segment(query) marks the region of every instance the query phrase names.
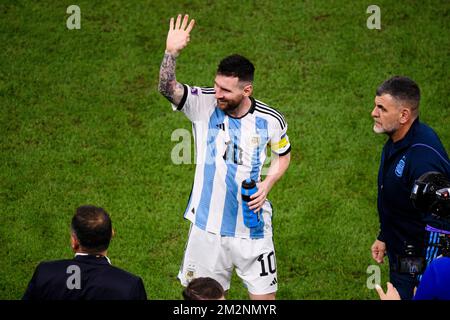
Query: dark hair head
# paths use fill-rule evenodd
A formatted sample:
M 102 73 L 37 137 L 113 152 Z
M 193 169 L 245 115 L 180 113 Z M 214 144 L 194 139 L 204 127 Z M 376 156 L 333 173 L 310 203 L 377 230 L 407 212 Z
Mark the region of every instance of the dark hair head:
M 78 207 L 74 216 L 73 216 L 71 224 L 72 230 L 75 234 L 81 246 L 88 251 L 93 252 L 100 252 L 104 251 L 108 248 L 112 235 L 112 224 L 108 213 L 102 208 L 89 205 Z
M 246 81 L 253 82 L 254 73 L 255 69 L 253 64 L 246 58 L 242 56 L 237 54 L 233 54 L 225 58 L 220 62 L 217 70 L 217 74 L 227 76 L 233 77 L 237 77 L 241 81 Z
M 379 96 L 386 94 L 389 94 L 397 100 L 401 102 L 405 102 L 411 109 L 414 113 L 418 110 L 420 99 L 420 90 L 417 84 L 411 79 L 407 77 L 401 76 L 395 76 L 385 81 L 377 88 L 376 95 Z
M 190 281 L 187 287 L 182 292 L 184 300 L 216 300 L 224 297 L 224 290 L 220 283 L 213 279 L 208 277 L 199 277 L 201 278 L 196 278 Z

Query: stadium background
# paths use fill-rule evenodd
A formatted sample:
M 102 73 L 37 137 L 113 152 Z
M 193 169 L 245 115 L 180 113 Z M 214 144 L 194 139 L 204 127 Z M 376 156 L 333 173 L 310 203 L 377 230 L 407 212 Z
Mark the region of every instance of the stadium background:
M 376 207 L 376 178 L 381 148 L 387 137 L 373 134 L 370 114 L 376 86 L 393 74 L 407 75 L 417 81 L 422 90 L 421 119 L 435 128 L 446 148 L 450 150 L 449 69 L 449 1 L 241 1 L 1 1 L 0 6 L 0 125 L 1 139 L 0 190 L 0 299 L 20 299 L 35 267 L 40 261 L 72 257 L 69 244 L 69 222 L 75 208 L 82 204 L 97 204 L 111 213 L 116 233 L 108 252 L 113 264 L 143 277 L 149 299 L 181 299 L 181 288 L 175 277 L 181 261 L 189 225 L 182 217 L 192 184 L 194 165 L 175 165 L 171 162 L 172 132 L 178 128 L 190 129 L 190 122 L 181 114 L 172 113 L 167 102 L 157 91 L 159 66 L 163 55 L 169 17 L 187 12 L 198 22 L 191 35 L 191 42 L 178 59 L 177 74 L 178 81 L 210 87 L 218 60 L 231 53 L 240 53 L 251 59 L 256 66 L 255 97 L 277 108 L 286 115 L 292 147 L 291 167 L 270 194 L 275 210 L 274 223 L 280 299 L 376 299 L 376 293 L 366 288 L 367 268 L 372 262 L 369 249 L 379 228 Z M 66 9 L 71 3 L 81 7 L 81 30 L 68 30 Z M 366 8 L 372 4 L 381 7 L 381 30 L 368 30 Z M 229 299 L 247 299 L 246 290 L 234 274 Z M 381 268 L 383 284 L 387 279 L 386 265 Z

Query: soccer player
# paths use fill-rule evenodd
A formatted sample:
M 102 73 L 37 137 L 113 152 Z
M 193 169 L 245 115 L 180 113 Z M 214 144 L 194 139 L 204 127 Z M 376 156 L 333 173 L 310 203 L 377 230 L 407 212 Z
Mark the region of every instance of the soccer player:
M 190 40 L 190 33 L 196 23 L 187 16 L 178 15 L 177 19 L 171 18 L 164 57 L 160 69 L 159 90 L 172 104 L 173 109 L 182 112 L 191 120 L 196 148 L 196 169 L 193 188 L 184 216 L 192 222 L 183 261 L 178 276 L 183 286 L 187 286 L 190 279 L 200 277 L 210 277 L 218 281 L 225 290 L 229 289 L 233 267 L 248 289 L 250 299 L 274 299 L 277 288 L 277 278 L 275 252 L 272 237 L 272 205 L 267 199 L 267 195 L 289 166 L 291 149 L 287 134 L 287 124 L 282 114 L 273 108 L 252 97 L 254 66 L 248 59 L 239 55 L 228 56 L 220 62 L 214 81 L 214 88 L 202 88 L 179 83 L 175 76 L 176 58 Z M 258 190 L 247 205 L 259 215 L 259 224 L 252 228 L 247 227 L 243 222 L 241 187 L 242 181 L 249 178 L 257 181 Z M 266 150 L 269 145 L 273 155 L 271 163 L 265 179 L 261 182 L 261 172 L 267 156 Z

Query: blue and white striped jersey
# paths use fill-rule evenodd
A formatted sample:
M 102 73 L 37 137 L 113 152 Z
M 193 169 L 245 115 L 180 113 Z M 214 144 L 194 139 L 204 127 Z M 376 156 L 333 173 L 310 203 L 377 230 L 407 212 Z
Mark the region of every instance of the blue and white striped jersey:
M 234 118 L 218 108 L 213 88 L 190 87 L 184 84 L 184 96 L 179 106 L 172 105 L 173 109 L 182 111 L 191 121 L 195 144 L 196 160 L 196 168 L 193 188 L 190 197 L 184 216 L 198 227 L 209 232 L 226 236 L 246 238 L 261 238 L 272 235 L 272 213 L 270 201 L 266 201 L 262 216 L 263 222 L 259 227 L 250 229 L 244 225 L 242 211 L 241 182 L 250 177 L 256 181 L 261 181 L 261 173 L 267 156 L 266 152 L 268 145 L 274 154 L 284 155 L 290 152 L 290 145 L 287 133 L 287 124 L 282 114 L 274 109 L 259 101 L 251 98 L 252 104 L 248 113 L 240 118 Z

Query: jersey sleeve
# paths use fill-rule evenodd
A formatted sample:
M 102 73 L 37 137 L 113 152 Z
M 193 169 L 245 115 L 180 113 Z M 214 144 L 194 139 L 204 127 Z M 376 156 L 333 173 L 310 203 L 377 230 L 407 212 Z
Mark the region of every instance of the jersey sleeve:
M 184 93 L 181 101 L 178 106 L 173 104 L 172 105 L 172 109 L 175 111 L 180 111 L 184 113 L 192 122 L 205 120 L 210 116 L 210 111 L 214 109 L 215 103 L 214 88 L 204 88 L 192 86 L 186 85 L 188 84 L 183 84 L 184 89 Z
M 277 154 L 279 156 L 283 156 L 289 153 L 291 149 L 291 147 L 287 133 L 287 124 L 281 114 L 272 124 L 272 130 L 270 138 L 270 147 L 273 153 Z

